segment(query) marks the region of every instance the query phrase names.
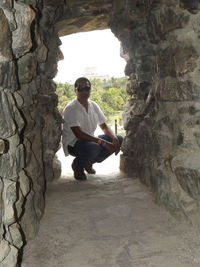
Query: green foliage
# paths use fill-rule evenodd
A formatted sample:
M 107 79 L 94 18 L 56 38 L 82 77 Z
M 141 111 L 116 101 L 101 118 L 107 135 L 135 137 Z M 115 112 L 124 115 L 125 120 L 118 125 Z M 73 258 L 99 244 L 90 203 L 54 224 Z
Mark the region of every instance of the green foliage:
M 118 111 L 122 111 L 127 100 L 126 88 L 127 78 L 125 77 L 119 78 L 114 78 L 113 76 L 110 80 L 91 79 L 92 88 L 91 95 L 90 99 L 96 102 L 101 108 L 107 117 L 108 117 L 114 114 Z M 58 83 L 57 86 L 57 92 L 59 101 L 58 108 L 60 112 L 63 110 L 66 104 L 76 97 L 75 94 L 73 85 L 68 83 Z
M 67 104 L 68 103 L 72 100 L 75 96 L 73 85 L 72 85 L 68 83 L 63 83 L 65 84 L 59 83 L 57 83 L 57 87 L 56 92 L 58 96 L 58 109 L 61 113 L 62 111 Z

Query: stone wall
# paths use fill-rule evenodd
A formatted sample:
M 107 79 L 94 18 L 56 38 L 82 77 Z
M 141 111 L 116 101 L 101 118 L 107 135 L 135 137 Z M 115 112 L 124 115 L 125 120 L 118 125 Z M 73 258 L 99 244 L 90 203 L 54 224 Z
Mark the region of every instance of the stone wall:
M 121 161 L 121 169 L 134 176 L 139 176 L 142 182 L 146 184 L 154 193 L 158 203 L 162 203 L 178 217 L 188 217 L 192 222 L 199 223 L 200 177 L 200 129 L 199 125 L 200 105 L 199 99 L 200 95 L 200 78 L 199 71 L 200 63 L 199 58 L 200 50 L 199 39 L 200 28 L 199 22 L 200 18 L 198 1 L 159 0 L 137 1 L 120 0 L 115 2 L 110 27 L 122 43 L 124 56 L 127 60 L 126 73 L 130 78 L 127 88 L 127 92 L 130 96 L 124 115 L 126 134 Z
M 53 0 L 17 0 L 5 0 L 0 2 L 0 23 L 1 27 L 0 40 L 0 121 L 1 125 L 0 132 L 0 246 L 0 266 L 5 267 L 19 266 L 22 258 L 23 247 L 29 239 L 33 238 L 37 234 L 40 220 L 44 212 L 46 182 L 50 181 L 60 174 L 59 165 L 55 173 L 55 166 L 59 164 L 54 155 L 58 149 L 61 135 L 61 117 L 57 109 L 57 95 L 55 94 L 56 86 L 53 81 L 57 71 L 57 61 L 63 58 L 59 48 L 60 43 L 58 32 L 67 18 L 67 23 L 74 17 L 75 28 L 70 27 L 70 22 L 67 26 L 67 34 L 78 31 L 92 30 L 96 28 L 101 29 L 107 27 L 108 19 L 108 11 L 111 7 L 110 1 L 79 0 L 75 1 Z
M 59 39 L 54 29 L 54 25 L 57 18 L 55 14 L 52 18 L 52 10 L 54 15 L 55 6 L 45 1 L 18 1 L 6 0 L 0 2 L 0 23 L 1 27 L 0 40 L 0 150 L 0 266 L 5 267 L 19 266 L 22 255 L 22 250 L 27 240 L 35 236 L 38 230 L 40 220 L 44 211 L 45 201 L 44 197 L 46 181 L 53 179 L 53 171 L 52 167 L 55 153 L 59 145 L 61 130 L 61 118 L 57 110 L 57 97 L 55 93 L 56 87 L 52 80 L 57 70 L 57 61 L 61 55 L 58 47 L 60 44 Z M 57 16 L 62 9 L 62 5 L 57 9 Z

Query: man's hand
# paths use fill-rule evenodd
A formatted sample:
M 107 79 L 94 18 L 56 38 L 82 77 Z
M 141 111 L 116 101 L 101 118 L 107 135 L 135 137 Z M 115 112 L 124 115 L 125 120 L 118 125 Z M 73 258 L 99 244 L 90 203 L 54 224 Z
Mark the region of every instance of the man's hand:
M 120 149 L 120 145 L 119 141 L 117 137 L 115 137 L 114 139 L 113 137 L 113 142 L 112 143 L 115 147 L 115 155 L 117 155 L 119 153 Z
M 116 147 L 113 145 L 114 144 L 107 141 L 106 142 L 106 146 L 105 147 L 113 153 L 114 152 L 116 152 Z
M 120 146 L 119 141 L 117 137 L 112 138 L 112 141 L 113 145 L 118 146 Z
M 110 150 L 111 152 L 115 152 L 115 156 L 116 155 L 118 154 L 120 150 L 120 146 L 119 142 L 117 138 L 114 138 L 112 143 L 111 143 L 107 141 L 106 142 L 106 148 Z
M 108 148 L 110 151 L 115 152 L 115 156 L 116 155 L 119 153 L 120 149 L 120 144 L 118 139 L 113 132 L 107 125 L 108 124 L 104 123 L 100 125 L 101 128 L 105 134 L 106 135 L 108 135 L 111 139 L 112 137 L 112 149 L 111 151 L 111 146 L 109 144 L 110 148 Z

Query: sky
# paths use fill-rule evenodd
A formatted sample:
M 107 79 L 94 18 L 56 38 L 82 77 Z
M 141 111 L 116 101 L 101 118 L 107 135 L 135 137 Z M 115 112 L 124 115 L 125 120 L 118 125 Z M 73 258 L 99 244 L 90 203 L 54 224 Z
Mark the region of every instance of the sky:
M 126 63 L 124 59 L 120 57 L 120 43 L 118 40 L 110 30 L 98 30 L 100 31 L 95 31 L 73 34 L 65 36 L 60 38 L 62 43 L 60 47 L 65 59 L 58 62 L 58 72 L 54 80 L 57 82 L 66 82 L 73 83 L 79 77 L 84 76 L 86 68 L 96 68 L 96 72 L 101 75 L 107 75 L 111 77 L 125 77 L 124 71 Z

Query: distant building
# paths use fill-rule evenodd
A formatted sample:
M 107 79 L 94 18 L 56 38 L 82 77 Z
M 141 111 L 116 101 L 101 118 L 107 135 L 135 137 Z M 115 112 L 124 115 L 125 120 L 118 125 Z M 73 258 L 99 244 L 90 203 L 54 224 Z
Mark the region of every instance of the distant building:
M 85 67 L 85 72 L 84 76 L 85 76 L 90 79 L 96 79 L 94 78 L 98 79 L 103 80 L 108 80 L 110 78 L 109 75 L 101 74 L 99 74 L 96 67 L 87 67 L 86 69 Z

